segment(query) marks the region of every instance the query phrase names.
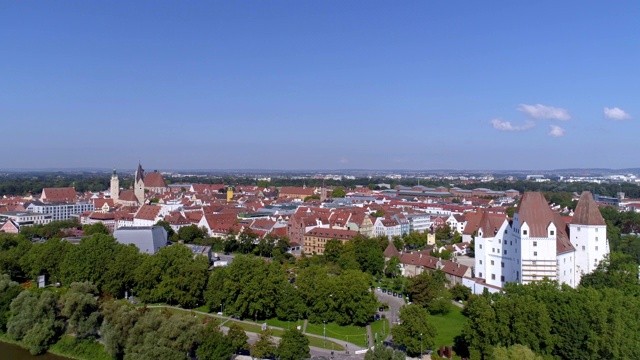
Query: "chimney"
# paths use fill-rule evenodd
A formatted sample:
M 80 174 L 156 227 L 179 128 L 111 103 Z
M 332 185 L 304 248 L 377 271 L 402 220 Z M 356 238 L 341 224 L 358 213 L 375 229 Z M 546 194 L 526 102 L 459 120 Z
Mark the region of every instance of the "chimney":
M 457 267 L 460 268 L 460 263 L 457 263 Z

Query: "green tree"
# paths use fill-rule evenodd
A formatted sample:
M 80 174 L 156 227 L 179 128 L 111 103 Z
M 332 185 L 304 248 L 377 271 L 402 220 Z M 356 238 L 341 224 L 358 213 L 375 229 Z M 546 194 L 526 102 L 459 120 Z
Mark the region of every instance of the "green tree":
M 201 239 L 207 237 L 207 233 L 205 229 L 201 228 L 194 224 L 190 225 L 181 227 L 178 231 L 178 237 L 186 243 L 192 243 L 197 239 Z
M 330 239 L 325 243 L 325 247 L 323 255 L 326 260 L 330 262 L 337 263 L 339 259 L 343 252 L 343 245 L 342 241 L 335 239 Z
M 343 198 L 346 196 L 346 192 L 344 188 L 342 187 L 337 187 L 339 188 L 335 188 L 332 192 L 332 198 Z
M 230 338 L 224 335 L 214 323 L 210 322 L 205 328 L 200 338 L 200 345 L 196 351 L 197 359 L 204 360 L 225 360 L 230 359 L 234 352 L 233 344 Z
M 60 303 L 61 315 L 67 319 L 69 333 L 75 334 L 76 338 L 81 339 L 85 339 L 96 335 L 100 325 L 102 318 L 96 298 L 97 288 L 90 283 L 86 282 L 82 283 L 72 283 L 68 291 L 61 296 Z
M 399 276 L 400 276 L 400 261 L 398 257 L 397 256 L 393 256 L 387 261 L 385 269 L 385 276 L 389 277 L 390 278 L 395 278 Z
M 493 352 L 489 358 L 491 360 L 542 360 L 543 357 L 535 354 L 532 350 L 527 347 L 522 345 L 517 344 L 509 347 L 501 347 L 501 346 L 494 348 Z
M 227 336 L 231 340 L 233 352 L 237 353 L 242 350 L 245 350 L 249 348 L 248 341 L 248 337 L 243 329 L 236 323 L 232 323 L 229 327 Z
M 296 287 L 290 284 L 285 284 L 279 296 L 277 309 L 276 311 L 277 319 L 289 321 L 295 321 L 301 318 L 301 316 L 306 316 L 307 310 L 306 306 Z
M 448 223 L 447 225 L 445 222 L 444 226 L 437 227 L 435 231 L 436 236 L 436 240 L 440 241 L 443 240 L 447 240 L 451 238 L 451 228 Z
M 140 318 L 129 332 L 129 335 L 125 349 L 125 355 L 124 359 L 128 360 L 141 359 L 153 359 L 157 357 L 161 359 L 187 359 L 187 355 L 195 351 L 202 325 L 193 317 L 178 315 L 169 315 L 166 317 L 159 313 L 155 312 L 147 312 Z
M 410 297 L 414 303 L 425 307 L 433 314 L 443 314 L 449 312 L 451 304 L 451 293 L 446 289 L 447 280 L 444 273 L 440 270 L 434 271 L 425 271 L 419 275 L 410 279 L 409 288 Z
M 282 336 L 276 352 L 279 359 L 284 360 L 293 360 L 306 359 L 310 357 L 309 340 L 299 330 L 293 329 L 289 329 L 284 332 Z
M 429 314 L 425 308 L 415 304 L 411 304 L 401 308 L 399 313 L 400 325 L 396 326 L 391 329 L 391 333 L 396 344 L 405 347 L 407 352 L 411 356 L 415 356 L 428 349 L 432 349 L 435 343 L 434 339 L 437 333 L 436 328 L 430 323 L 428 318 Z
M 142 314 L 138 311 L 129 303 L 121 301 L 112 301 L 103 303 L 102 312 L 104 319 L 100 331 L 102 340 L 104 344 L 106 352 L 113 357 L 120 360 L 124 355 L 125 347 L 129 337 L 129 333 L 136 323 Z
M 367 238 L 358 234 L 352 240 L 354 247 L 356 260 L 360 266 L 361 270 L 372 275 L 382 274 L 384 267 L 384 260 L 383 247 L 382 250 L 377 240 L 373 238 Z
M 98 222 L 90 225 L 88 224 L 83 225 L 82 229 L 84 233 L 84 235 L 90 236 L 96 234 L 110 235 L 109 234 L 109 230 L 102 222 Z
M 19 235 L 0 233 L 0 273 L 10 274 L 13 279 L 23 279 L 25 276 L 25 272 L 20 265 L 20 261 L 23 256 L 28 253 L 32 245 L 30 241 Z
M 167 232 L 167 234 L 168 238 L 172 238 L 174 236 L 175 232 L 173 228 L 171 226 L 169 222 L 163 220 L 159 220 L 153 225 L 156 226 L 162 226 Z
M 178 304 L 187 308 L 195 307 L 204 302 L 203 293 L 207 279 L 207 271 L 209 267 L 209 260 L 203 256 L 197 256 L 194 260 L 193 253 L 185 246 L 177 244 L 172 246 L 165 247 L 153 256 L 146 255 L 135 272 L 136 292 L 141 299 L 146 302 L 166 302 L 172 304 Z
M 2 274 L 0 277 L 0 332 L 5 332 L 7 324 L 10 314 L 10 306 L 12 301 L 19 295 L 22 290 L 21 286 L 16 282 L 11 280 L 8 274 Z
M 62 272 L 61 270 L 63 261 L 66 255 L 74 245 L 67 241 L 57 238 L 53 238 L 41 243 L 37 243 L 32 246 L 27 253 L 22 256 L 20 260 L 20 265 L 24 270 L 27 276 L 31 279 L 35 279 L 40 275 L 44 275 L 48 281 L 60 281 Z
M 58 320 L 57 313 L 57 295 L 50 291 L 44 291 L 38 294 L 30 291 L 22 291 L 12 302 L 10 308 L 13 315 L 9 320 L 7 324 L 7 334 L 15 340 L 21 340 L 27 349 L 34 355 L 43 353 L 56 341 L 60 334 L 64 324 Z
M 276 354 L 277 349 L 274 341 L 272 337 L 272 331 L 268 328 L 267 328 L 258 334 L 258 340 L 251 346 L 250 351 L 252 357 L 257 358 L 267 358 L 272 356 Z
M 406 355 L 402 351 L 391 349 L 393 348 L 378 344 L 373 349 L 369 349 L 365 354 L 365 360 L 406 360 Z
M 450 292 L 453 298 L 453 299 L 466 301 L 469 297 L 471 294 L 471 289 L 459 283 L 450 288 Z
M 82 239 L 80 244 L 70 247 L 66 253 L 64 259 L 60 265 L 62 276 L 63 284 L 69 284 L 75 282 L 89 281 L 100 289 L 104 287 L 104 277 L 113 261 L 113 254 L 117 243 L 114 237 L 101 234 L 97 234 Z

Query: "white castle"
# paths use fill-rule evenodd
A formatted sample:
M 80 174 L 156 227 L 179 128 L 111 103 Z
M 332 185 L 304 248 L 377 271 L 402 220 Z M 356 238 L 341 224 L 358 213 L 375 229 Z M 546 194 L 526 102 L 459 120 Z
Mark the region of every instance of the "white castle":
M 551 209 L 541 192 L 527 192 L 523 195 L 513 219 L 484 212 L 478 225 L 475 240 L 475 275 L 490 285 L 502 288 L 507 281 L 525 284 L 546 278 L 570 285 L 575 288 L 580 282 L 582 276 L 593 271 L 609 251 L 606 224 L 591 193 L 585 191 L 581 195 L 573 217 L 568 224 L 563 216 Z

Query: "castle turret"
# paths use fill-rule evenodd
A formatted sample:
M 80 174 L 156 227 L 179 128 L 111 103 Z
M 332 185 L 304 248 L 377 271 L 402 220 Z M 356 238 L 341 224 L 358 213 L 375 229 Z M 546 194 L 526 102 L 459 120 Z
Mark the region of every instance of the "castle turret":
M 590 192 L 584 191 L 581 195 L 571 222 L 569 225 L 571 242 L 575 247 L 576 269 L 577 284 L 583 275 L 590 273 L 596 268 L 599 263 L 609 252 L 606 223 L 601 214 L 598 206 Z

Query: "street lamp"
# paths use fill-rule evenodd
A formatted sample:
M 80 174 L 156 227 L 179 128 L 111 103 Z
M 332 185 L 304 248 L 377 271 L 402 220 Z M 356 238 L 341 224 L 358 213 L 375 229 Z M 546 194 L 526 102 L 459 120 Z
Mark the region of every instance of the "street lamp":
M 323 321 L 323 327 L 324 343 L 324 348 L 326 348 L 326 321 Z
M 422 359 L 423 350 L 422 349 L 422 339 L 423 335 L 424 334 L 420 333 L 420 344 L 421 348 L 420 355 L 420 359 Z

